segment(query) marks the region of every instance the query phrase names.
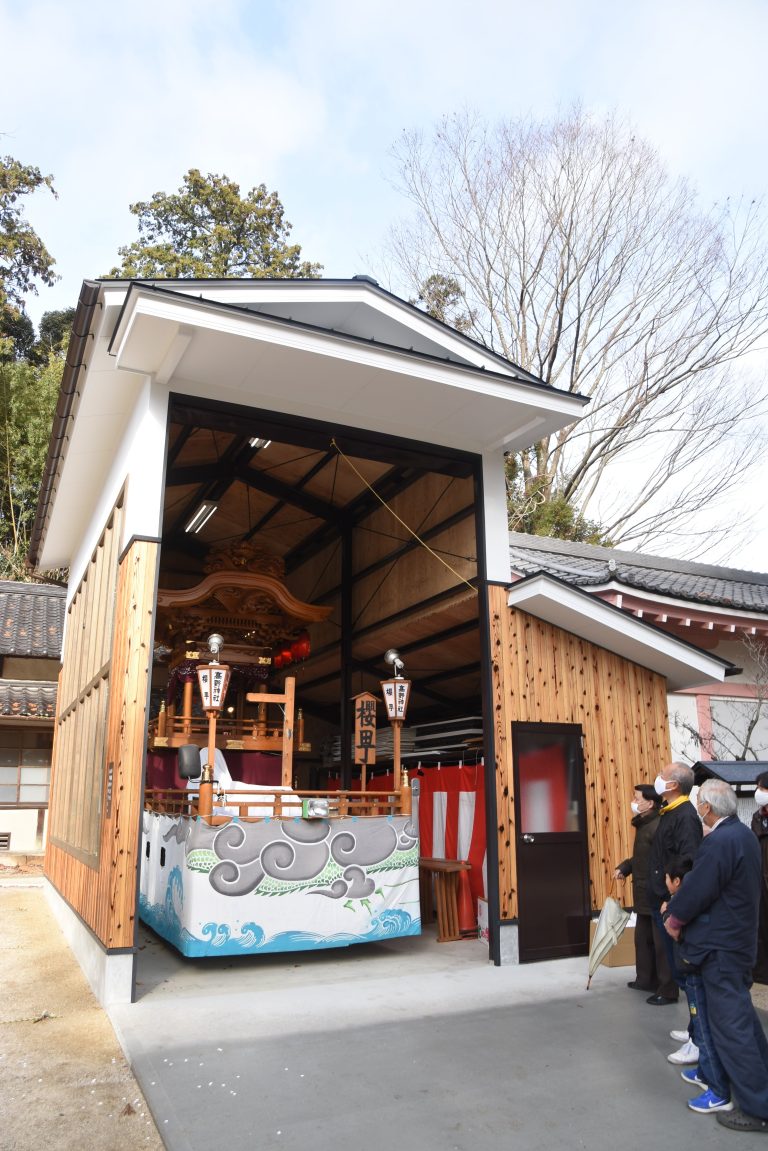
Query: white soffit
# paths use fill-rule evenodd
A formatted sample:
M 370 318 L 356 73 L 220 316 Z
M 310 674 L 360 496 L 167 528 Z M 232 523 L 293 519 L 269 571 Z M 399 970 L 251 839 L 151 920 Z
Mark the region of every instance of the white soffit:
M 232 280 L 110 281 L 109 285 L 122 304 L 130 286 L 134 291 L 150 287 L 156 293 L 194 298 L 313 326 L 359 338 L 442 358 L 449 356 L 454 361 L 537 383 L 538 379 L 472 339 L 465 337 L 367 279 L 343 280 Z
M 544 574 L 534 574 L 513 585 L 509 591 L 508 604 L 548 623 L 665 677 L 670 690 L 680 690 L 712 682 L 722 683 L 730 664 L 631 616 L 591 595 Z
M 118 369 L 149 375 L 176 390 L 268 410 L 281 411 L 328 422 L 475 452 L 521 448 L 581 417 L 584 399 L 444 357 L 440 359 L 287 321 L 281 322 L 259 314 L 215 305 L 206 300 L 133 287 L 112 339 L 111 350 Z

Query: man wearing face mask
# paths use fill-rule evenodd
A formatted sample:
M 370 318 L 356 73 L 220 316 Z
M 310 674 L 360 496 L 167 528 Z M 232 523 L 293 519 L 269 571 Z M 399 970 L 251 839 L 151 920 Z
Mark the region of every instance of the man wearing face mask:
M 676 1003 L 679 997 L 679 986 L 674 976 L 675 965 L 672 941 L 665 931 L 660 909 L 668 896 L 665 877 L 669 863 L 676 858 L 695 858 L 702 839 L 702 825 L 689 798 L 695 780 L 691 768 L 679 762 L 673 762 L 664 767 L 654 782 L 655 791 L 663 800 L 657 832 L 651 846 L 648 883 L 648 900 L 651 911 L 659 981 L 655 994 L 646 999 L 649 1004 L 660 1006 Z M 658 955 L 663 955 L 666 961 L 659 966 Z
M 757 777 L 754 798 L 758 808 L 752 818 L 751 827 L 758 839 L 762 857 L 762 878 L 758 930 L 757 958 L 753 975 L 755 982 L 768 984 L 768 773 L 764 773 Z
M 636 978 L 627 985 L 632 989 L 656 992 L 658 985 L 657 965 L 652 927 L 651 914 L 647 893 L 648 864 L 652 842 L 658 828 L 660 799 L 653 787 L 648 784 L 636 784 L 631 808 L 633 813 L 632 825 L 635 830 L 632 856 L 618 864 L 613 875 L 620 882 L 631 874 L 633 879 L 634 910 L 636 914 L 635 936 Z M 662 950 L 662 963 L 665 954 Z
M 700 980 L 703 997 L 701 1004 L 715 1050 L 728 1082 L 715 1088 L 718 1095 L 730 1085 L 732 1107 L 721 1100 L 710 1107 L 720 1124 L 734 1130 L 768 1133 L 768 1042 L 750 997 L 751 972 L 755 961 L 761 878 L 760 849 L 753 834 L 738 820 L 734 790 L 722 780 L 708 779 L 702 784 L 697 799 L 698 814 L 708 832 L 687 878 L 669 903 L 665 929 L 672 938 L 679 939 L 682 958 Z M 705 1090 L 700 1100 L 711 1094 L 712 1085 L 690 1079 Z

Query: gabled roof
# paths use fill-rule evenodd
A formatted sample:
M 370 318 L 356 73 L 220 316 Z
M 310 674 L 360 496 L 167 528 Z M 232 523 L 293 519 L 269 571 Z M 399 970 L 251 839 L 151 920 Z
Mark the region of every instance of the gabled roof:
M 74 541 L 81 541 L 114 466 L 133 433 L 130 422 L 143 405 L 166 404 L 166 393 L 274 418 L 286 416 L 317 428 L 347 430 L 379 439 L 423 444 L 475 456 L 520 448 L 579 419 L 588 399 L 552 387 L 367 280 L 110 281 L 84 283 L 75 317 L 29 551 L 30 563 L 43 568 L 69 566 Z M 149 417 L 154 429 L 159 419 L 154 409 Z
M 110 293 L 151 292 L 169 297 L 176 296 L 196 298 L 221 307 L 292 325 L 438 359 L 465 366 L 471 365 L 556 391 L 537 377 L 478 342 L 430 316 L 421 309 L 385 290 L 370 276 L 356 276 L 349 279 L 259 279 L 103 280 L 108 307 Z M 126 296 L 122 320 L 129 300 Z
M 670 559 L 521 533 L 510 533 L 510 563 L 513 574 L 523 576 L 539 571 L 544 571 L 572 585 L 593 590 L 630 589 L 686 601 L 701 606 L 712 606 L 753 613 L 768 613 L 768 574 L 758 573 L 693 562 Z
M 680 690 L 707 682 L 723 682 L 725 676 L 739 670 L 729 661 L 719 658 L 642 620 L 638 620 L 599 598 L 540 571 L 513 583 L 508 594 L 508 604 L 665 677 L 670 690 Z
M 65 589 L 59 586 L 8 581 L 0 581 L 0 655 L 7 656 L 59 659 L 61 655 L 65 610 Z

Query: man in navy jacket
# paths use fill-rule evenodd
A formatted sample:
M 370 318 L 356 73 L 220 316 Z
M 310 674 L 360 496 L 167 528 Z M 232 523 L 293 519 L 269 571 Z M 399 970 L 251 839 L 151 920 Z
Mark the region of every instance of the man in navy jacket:
M 704 839 L 685 882 L 669 903 L 666 929 L 673 938 L 680 938 L 681 957 L 700 972 L 705 998 L 708 1023 L 715 1049 L 730 1081 L 734 1110 L 717 1112 L 717 1121 L 730 1129 L 768 1132 L 768 1043 L 750 997 L 751 973 L 755 961 L 761 877 L 760 850 L 754 835 L 736 816 L 736 797 L 731 787 L 722 780 L 707 780 L 698 791 L 697 810 L 704 826 Z

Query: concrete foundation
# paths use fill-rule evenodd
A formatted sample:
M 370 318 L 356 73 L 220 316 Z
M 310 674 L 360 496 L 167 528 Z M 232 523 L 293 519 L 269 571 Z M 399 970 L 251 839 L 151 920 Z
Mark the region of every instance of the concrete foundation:
M 48 904 L 62 932 L 85 975 L 95 996 L 103 1007 L 130 1003 L 132 996 L 134 955 L 130 953 L 110 954 L 77 915 L 73 911 L 47 879 L 43 883 Z

